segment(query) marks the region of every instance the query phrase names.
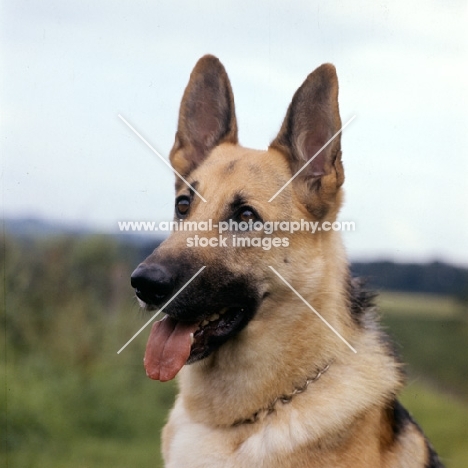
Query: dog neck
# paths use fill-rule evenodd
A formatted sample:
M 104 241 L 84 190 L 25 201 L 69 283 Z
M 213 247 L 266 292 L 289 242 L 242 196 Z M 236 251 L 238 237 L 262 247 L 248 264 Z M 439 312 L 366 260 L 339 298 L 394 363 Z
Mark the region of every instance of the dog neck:
M 230 426 L 234 427 L 246 424 L 254 424 L 275 412 L 277 404 L 281 403 L 283 405 L 289 404 L 295 396 L 306 392 L 310 384 L 315 382 L 330 368 L 332 361 L 329 364 L 317 371 L 314 376 L 306 378 L 302 386 L 296 386 L 292 392 L 288 394 L 283 394 L 275 398 L 267 407 L 261 408 L 255 412 L 248 418 L 239 419 Z

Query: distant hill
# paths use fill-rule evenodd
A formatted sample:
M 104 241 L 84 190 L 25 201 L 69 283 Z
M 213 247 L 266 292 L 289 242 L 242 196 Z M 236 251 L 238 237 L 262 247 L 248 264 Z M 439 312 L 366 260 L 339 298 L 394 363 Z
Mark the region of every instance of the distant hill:
M 424 264 L 414 263 L 397 263 L 389 261 L 379 261 L 375 262 L 352 262 L 352 271 L 354 275 L 365 278 L 370 287 L 383 290 L 413 292 L 441 294 L 462 297 L 468 292 L 468 270 L 441 262 L 433 262 Z
M 49 238 L 67 236 L 80 238 L 91 236 L 107 236 L 117 241 L 122 247 L 127 246 L 131 247 L 132 254 L 135 258 L 135 265 L 146 257 L 162 242 L 163 238 L 157 238 L 153 235 L 142 233 L 123 233 L 113 234 L 105 233 L 85 227 L 79 227 L 75 225 L 63 223 L 36 218 L 7 218 L 3 219 L 3 229 L 6 235 L 14 238 L 19 241 L 30 242 L 36 240 L 41 240 Z
M 90 230 L 85 229 L 63 223 L 36 218 L 30 217 L 32 218 L 7 218 L 3 219 L 4 228 L 7 233 L 13 236 L 24 237 L 47 237 L 66 234 L 77 235 L 85 235 L 90 233 Z
M 138 246 L 149 244 L 158 245 L 164 238 L 155 238 L 155 236 L 145 233 L 136 233 L 124 232 L 116 234 L 109 234 L 89 227 L 85 227 L 54 221 L 46 220 L 39 218 L 29 217 L 31 218 L 7 218 L 3 219 L 3 226 L 6 234 L 21 239 L 26 239 L 43 238 L 67 235 L 74 236 L 107 235 L 125 243 Z

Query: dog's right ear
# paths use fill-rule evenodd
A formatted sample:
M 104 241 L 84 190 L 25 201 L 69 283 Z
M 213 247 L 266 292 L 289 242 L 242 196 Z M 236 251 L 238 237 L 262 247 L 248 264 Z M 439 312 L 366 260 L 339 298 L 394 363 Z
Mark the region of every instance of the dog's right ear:
M 193 70 L 183 96 L 179 114 L 178 129 L 175 138 L 175 142 L 170 154 L 170 161 L 175 170 L 185 177 L 204 160 L 213 148 L 222 143 L 230 143 L 234 144 L 238 143 L 237 126 L 233 94 L 228 76 L 223 66 L 217 58 L 207 54 L 199 60 Z

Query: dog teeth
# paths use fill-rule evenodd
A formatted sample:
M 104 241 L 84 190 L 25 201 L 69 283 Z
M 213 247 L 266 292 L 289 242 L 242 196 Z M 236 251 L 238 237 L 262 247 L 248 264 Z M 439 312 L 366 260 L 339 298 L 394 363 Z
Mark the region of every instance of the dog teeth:
M 202 321 L 199 326 L 201 327 L 205 327 L 207 325 L 211 322 L 213 322 L 219 320 L 222 314 L 223 315 L 228 309 L 227 307 L 223 309 L 218 313 L 215 313 L 210 316 Z
M 195 340 L 194 339 L 194 334 L 192 333 L 190 333 L 190 342 L 191 346 L 193 344 Z

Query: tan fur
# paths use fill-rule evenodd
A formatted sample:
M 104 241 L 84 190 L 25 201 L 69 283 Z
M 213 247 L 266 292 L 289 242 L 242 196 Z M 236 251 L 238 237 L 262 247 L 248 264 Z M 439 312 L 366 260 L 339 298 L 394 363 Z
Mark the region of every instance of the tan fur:
M 179 373 L 180 392 L 163 433 L 164 458 L 167 468 L 336 467 L 423 467 L 429 458 L 425 439 L 413 423 L 406 425 L 397 438 L 394 433 L 390 406 L 402 386 L 401 368 L 382 341 L 380 331 L 372 323 L 358 325 L 351 316 L 348 289 L 348 265 L 339 232 L 321 231 L 313 235 L 308 232 L 275 234 L 289 239 L 289 247 L 266 250 L 256 248 L 196 249 L 193 254 L 208 268 L 222 267 L 241 274 L 247 273 L 268 293 L 248 326 L 207 358 L 185 367 Z M 333 65 L 325 65 L 309 76 L 294 98 L 278 136 L 267 151 L 251 150 L 238 145 L 233 97 L 228 78 L 218 60 L 208 55 L 201 59 L 193 71 L 182 102 L 179 126 L 171 156 L 172 165 L 206 198 L 207 204 L 195 195 L 191 207 L 190 221 L 221 220 L 234 193 L 243 193 L 252 205 L 258 207 L 264 220 L 284 220 L 335 221 L 341 204 L 344 177 L 339 138 L 291 184 L 269 204 L 268 199 L 341 127 L 338 109 L 338 85 Z M 274 411 L 253 424 L 232 425 L 267 406 L 280 395 L 288 393 L 330 362 L 330 369 L 288 404 L 277 403 Z M 356 355 L 270 270 L 270 264 L 357 350 Z M 186 248 L 186 239 L 194 233 L 174 232 L 157 250 L 158 258 Z M 190 193 L 188 187 L 178 180 L 176 184 L 177 195 Z M 263 236 L 252 231 L 251 236 Z

